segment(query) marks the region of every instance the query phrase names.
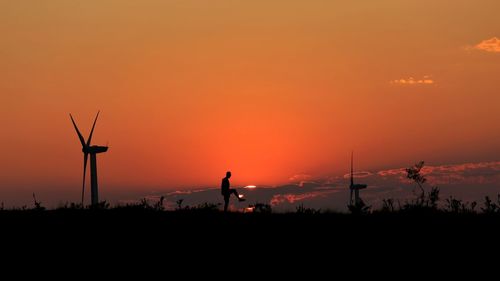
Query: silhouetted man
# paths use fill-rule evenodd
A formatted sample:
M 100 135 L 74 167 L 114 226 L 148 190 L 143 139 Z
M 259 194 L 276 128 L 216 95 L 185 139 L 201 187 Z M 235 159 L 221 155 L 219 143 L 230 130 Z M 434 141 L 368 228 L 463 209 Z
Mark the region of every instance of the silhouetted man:
M 222 179 L 221 188 L 221 193 L 224 197 L 224 212 L 227 212 L 227 210 L 229 203 L 230 195 L 233 194 L 237 197 L 240 202 L 245 200 L 244 198 L 240 198 L 240 197 L 236 189 L 230 189 L 230 184 L 229 179 L 231 176 L 231 172 L 229 171 L 227 172 L 226 173 L 226 177 Z

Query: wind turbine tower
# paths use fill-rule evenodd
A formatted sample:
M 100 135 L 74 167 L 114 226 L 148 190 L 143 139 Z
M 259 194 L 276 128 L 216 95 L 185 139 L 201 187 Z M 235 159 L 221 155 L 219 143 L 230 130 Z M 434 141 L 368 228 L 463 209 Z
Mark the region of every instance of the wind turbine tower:
M 353 161 L 353 151 L 351 154 L 351 166 L 350 181 L 351 179 L 350 186 L 350 205 L 356 205 L 360 204 L 361 200 L 361 198 L 359 196 L 359 190 L 367 188 L 367 185 L 365 184 L 354 184 L 354 180 Z M 354 202 L 353 199 L 353 191 L 354 193 Z
M 109 148 L 107 146 L 103 146 L 91 145 L 91 141 L 93 133 L 99 113 L 98 112 L 94 122 L 89 136 L 86 143 L 76 124 L 71 114 L 70 115 L 71 120 L 78 135 L 80 141 L 82 145 L 82 152 L 84 153 L 83 172 L 82 196 L 81 201 L 83 207 L 84 200 L 85 188 L 86 172 L 88 156 L 90 155 L 90 162 L 91 184 L 91 204 L 96 205 L 99 203 L 98 194 L 97 164 L 97 154 L 106 152 Z

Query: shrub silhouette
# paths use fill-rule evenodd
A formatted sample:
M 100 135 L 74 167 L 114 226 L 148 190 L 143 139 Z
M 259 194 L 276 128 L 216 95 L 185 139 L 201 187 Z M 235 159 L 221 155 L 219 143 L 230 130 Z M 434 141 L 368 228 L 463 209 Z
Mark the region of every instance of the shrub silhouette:
M 184 199 L 178 199 L 176 202 L 176 209 L 174 209 L 178 211 L 183 210 L 182 203 L 183 205 Z
M 37 201 L 35 193 L 33 193 L 34 206 L 33 210 L 38 211 L 44 211 L 46 208 L 42 206 L 41 202 L 39 201 Z
M 487 196 L 485 197 L 484 208 L 481 208 L 482 212 L 486 214 L 493 214 L 500 213 L 500 195 L 498 195 L 497 198 L 497 203 L 493 203 L 491 199 Z
M 193 208 L 190 209 L 196 211 L 209 212 L 218 212 L 221 205 L 221 203 L 213 203 L 205 202 L 201 204 L 200 204 Z
M 406 200 L 404 204 L 400 207 L 400 211 L 404 211 L 406 212 L 410 211 L 414 212 L 423 211 L 425 212 L 430 211 L 438 211 L 438 206 L 437 204 L 439 200 L 439 188 L 433 187 L 429 193 L 423 193 L 419 195 L 416 199 L 410 200 Z
M 69 203 L 67 202 L 63 205 L 61 205 L 56 208 L 56 210 L 80 210 L 84 209 L 82 204 L 80 203 L 75 203 L 73 202 Z
M 446 199 L 446 205 L 445 210 L 452 213 L 464 214 L 471 213 L 476 213 L 475 208 L 477 204 L 475 201 L 470 202 L 464 202 L 451 196 L 450 197 Z
M 268 214 L 272 213 L 272 209 L 271 205 L 262 203 L 256 203 L 253 205 L 254 209 L 254 213 L 264 213 Z
M 426 178 L 420 173 L 422 168 L 424 167 L 424 161 L 420 161 L 420 162 L 411 167 L 405 169 L 407 173 L 407 178 L 413 180 L 417 185 L 420 189 L 422 194 L 422 196 L 425 192 L 423 185 L 426 181 Z
M 124 208 L 137 209 L 152 211 L 165 211 L 164 202 L 165 197 L 161 196 L 157 202 L 151 203 L 149 202 L 151 201 L 146 198 L 142 198 L 139 203 L 133 204 L 127 204 Z
M 303 203 L 302 203 L 296 207 L 296 212 L 294 213 L 301 214 L 320 214 L 322 210 L 318 209 L 304 207 Z
M 109 203 L 105 200 L 103 201 L 102 201 L 97 204 L 93 205 L 89 205 L 89 207 L 87 208 L 94 210 L 106 210 L 110 209 L 110 203 Z
M 165 197 L 163 196 L 161 196 L 158 202 L 157 202 L 153 205 L 153 209 L 157 211 L 164 211 L 165 207 L 164 209 L 164 204 L 163 204 Z
M 405 211 L 438 211 L 437 204 L 439 200 L 439 192 L 440 192 L 438 187 L 431 187 L 431 190 L 429 192 L 425 192 L 424 185 L 427 180 L 424 175 L 421 174 L 421 171 L 424 166 L 425 161 L 421 161 L 411 167 L 404 169 L 407 173 L 407 178 L 413 181 L 421 191 L 417 198 L 410 201 L 406 200 L 403 206 L 400 207 L 400 210 Z
M 358 202 L 354 204 L 349 204 L 348 206 L 348 210 L 349 210 L 351 214 L 358 215 L 365 214 L 369 214 L 371 210 L 371 206 L 365 204 L 363 200 L 360 199 L 359 202 Z
M 388 199 L 383 199 L 382 202 L 383 203 L 382 207 L 380 211 L 383 212 L 395 212 L 396 210 L 394 204 L 394 199 L 390 198 Z

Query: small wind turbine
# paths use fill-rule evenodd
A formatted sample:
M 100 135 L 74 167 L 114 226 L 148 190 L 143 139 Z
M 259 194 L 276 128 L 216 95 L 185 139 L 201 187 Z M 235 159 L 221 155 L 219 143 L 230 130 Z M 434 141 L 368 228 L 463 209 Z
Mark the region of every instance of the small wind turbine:
M 88 156 L 90 153 L 91 183 L 91 205 L 97 205 L 99 201 L 98 198 L 98 192 L 97 169 L 96 154 L 105 152 L 108 150 L 108 146 L 96 146 L 98 145 L 91 146 L 91 141 L 93 133 L 99 113 L 98 112 L 94 122 L 89 136 L 87 142 L 85 142 L 83 137 L 78 128 L 71 114 L 70 115 L 71 120 L 78 135 L 80 141 L 82 145 L 82 151 L 84 154 L 83 178 L 82 195 L 81 201 L 83 206 L 84 201 L 85 183 L 86 175 L 86 171 Z
M 361 202 L 361 198 L 359 196 L 359 191 L 360 189 L 364 189 L 368 186 L 365 184 L 354 184 L 353 165 L 353 151 L 351 154 L 351 172 L 350 195 L 350 205 L 357 205 Z M 353 190 L 354 192 L 354 203 L 353 200 Z

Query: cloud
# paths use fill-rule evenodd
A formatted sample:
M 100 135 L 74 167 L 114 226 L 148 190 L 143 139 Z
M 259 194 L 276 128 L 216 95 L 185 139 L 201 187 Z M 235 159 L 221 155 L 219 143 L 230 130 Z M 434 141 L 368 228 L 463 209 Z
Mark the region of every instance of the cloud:
M 484 40 L 476 45 L 472 47 L 472 49 L 484 51 L 488 52 L 499 53 L 500 51 L 500 39 L 496 37 L 495 37 L 488 39 Z
M 396 169 L 384 170 L 377 172 L 377 176 L 378 175 L 382 177 L 394 176 L 398 176 L 405 175 L 405 169 L 403 168 L 400 168 Z
M 463 164 L 430 166 L 425 166 L 422 170 L 422 174 L 425 175 L 431 185 L 453 184 L 473 184 L 475 183 L 480 184 L 495 183 L 500 180 L 500 161 L 494 162 L 464 163 Z M 411 182 L 406 177 L 406 173 L 404 168 L 384 170 L 377 172 L 376 174 L 383 178 L 387 178 L 398 179 L 400 183 L 407 183 Z
M 294 182 L 306 181 L 311 179 L 312 177 L 311 175 L 305 174 L 298 174 L 291 176 L 289 179 L 289 181 Z
M 476 183 L 479 184 L 490 184 L 500 182 L 500 162 L 483 162 L 479 163 L 466 163 L 457 165 L 425 166 L 422 172 L 428 179 L 431 184 L 461 184 L 465 183 L 472 184 Z
M 354 172 L 353 175 L 354 178 L 365 178 L 373 175 L 374 174 L 368 171 L 356 171 L 358 172 Z M 350 179 L 350 173 L 343 175 L 343 178 L 348 179 Z
M 292 203 L 292 204 L 298 201 L 301 201 L 323 195 L 326 192 L 322 192 L 318 191 L 317 192 L 313 192 L 301 194 L 277 194 L 273 196 L 270 202 L 271 205 L 274 206 L 281 204 L 285 202 Z
M 410 86 L 419 85 L 430 85 L 435 83 L 434 81 L 430 76 L 426 75 L 419 79 L 415 79 L 414 77 L 404 78 L 392 80 L 389 82 L 392 84 L 401 85 L 406 86 L 406 85 Z

